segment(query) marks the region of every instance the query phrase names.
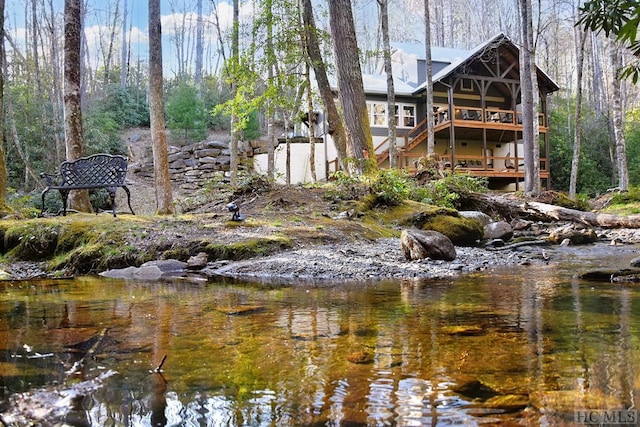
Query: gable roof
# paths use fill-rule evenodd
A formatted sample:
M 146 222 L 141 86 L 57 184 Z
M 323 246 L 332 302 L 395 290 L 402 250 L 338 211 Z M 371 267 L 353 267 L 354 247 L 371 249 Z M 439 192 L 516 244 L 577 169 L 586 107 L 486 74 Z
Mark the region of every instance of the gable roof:
M 480 44 L 470 51 L 467 52 L 466 56 L 462 56 L 454 60 L 448 65 L 441 69 L 432 76 L 432 83 L 436 83 L 442 81 L 452 75 L 456 70 L 462 66 L 470 63 L 481 56 L 485 52 L 487 48 L 492 48 L 503 47 L 510 53 L 514 60 L 518 61 L 519 55 L 519 49 L 504 33 L 500 33 L 485 42 Z M 546 88 L 546 93 L 550 93 L 559 90 L 559 87 L 546 73 L 536 66 L 539 86 Z M 416 95 L 422 92 L 426 89 L 426 81 L 415 89 L 414 94 Z

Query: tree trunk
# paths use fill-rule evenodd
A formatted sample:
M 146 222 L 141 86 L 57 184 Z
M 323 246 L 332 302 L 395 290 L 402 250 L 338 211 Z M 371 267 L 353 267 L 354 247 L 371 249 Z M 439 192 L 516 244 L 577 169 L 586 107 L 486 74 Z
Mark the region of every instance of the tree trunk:
M 426 77 L 426 107 L 427 129 L 427 154 L 435 153 L 434 121 L 432 118 L 433 106 L 433 93 L 432 72 L 431 37 L 431 25 L 429 0 L 424 0 L 425 39 Z
M 520 66 L 521 98 L 523 122 L 523 138 L 525 186 L 524 190 L 526 195 L 538 195 L 540 190 L 539 142 L 538 117 L 537 112 L 538 88 L 536 76 L 535 55 L 533 37 L 531 0 L 519 0 L 522 42 L 520 50 Z
M 622 99 L 620 77 L 620 71 L 622 68 L 622 60 L 618 50 L 618 45 L 612 41 L 610 48 L 610 52 L 611 64 L 614 71 L 614 77 L 611 82 L 612 88 L 611 103 L 614 137 L 615 155 L 618 174 L 618 188 L 623 191 L 627 191 L 629 187 L 629 181 L 626 154 L 626 143 L 623 128 L 623 122 Z
M 125 89 L 127 85 L 127 60 L 128 56 L 127 41 L 127 21 L 128 9 L 127 0 L 124 0 L 123 10 L 122 33 L 121 65 L 120 76 L 120 85 L 121 89 Z
M 81 102 L 81 36 L 82 32 L 81 17 L 81 0 L 65 0 L 64 25 L 65 40 L 64 53 L 64 108 L 66 151 L 66 160 L 76 160 L 84 155 Z M 69 207 L 82 212 L 91 212 L 92 208 L 89 199 L 87 190 L 71 191 L 69 198 Z
M 309 160 L 309 164 L 312 182 L 317 182 L 317 177 L 315 163 L 315 144 L 316 122 L 316 117 L 313 104 L 313 94 L 310 76 L 310 67 L 307 62 L 305 69 L 305 75 L 307 91 L 307 113 L 309 133 L 309 147 L 310 151 Z
M 520 218 L 543 222 L 568 221 L 597 227 L 610 228 L 640 228 L 640 215 L 619 215 L 582 211 L 544 203 L 519 200 L 499 195 L 472 193 L 465 196 L 469 201 L 477 206 L 481 206 L 483 211 L 494 212 L 506 218 Z
M 571 166 L 569 194 L 570 198 L 575 199 L 577 191 L 577 183 L 579 163 L 581 152 L 582 115 L 582 94 L 583 74 L 584 52 L 586 33 L 577 27 L 574 31 L 576 35 L 576 69 L 577 73 L 576 82 L 576 91 L 575 122 L 574 137 L 573 154 Z
M 351 172 L 357 174 L 377 169 L 376 155 L 374 149 L 364 91 L 354 24 L 351 4 L 350 0 L 329 0 L 330 28 L 335 52 L 339 97 L 348 134 L 347 141 L 348 152 L 355 161 Z M 369 158 L 365 161 L 365 150 Z
M 154 178 L 156 205 L 156 213 L 160 215 L 174 214 L 171 182 L 168 164 L 168 150 L 164 118 L 163 87 L 162 49 L 161 30 L 160 0 L 149 0 L 148 6 L 149 10 L 149 103 L 154 169 Z
M 317 82 L 319 91 L 326 111 L 327 129 L 327 133 L 332 137 L 337 153 L 339 165 L 340 169 L 346 169 L 345 161 L 348 156 L 347 151 L 347 137 L 344 123 L 336 105 L 333 93 L 328 79 L 327 72 L 321 53 L 317 36 L 311 0 L 302 0 L 303 10 L 303 18 L 305 35 L 306 49 L 312 64 Z
M 392 169 L 397 167 L 396 129 L 397 125 L 395 112 L 396 108 L 394 81 L 392 69 L 391 52 L 389 34 L 388 0 L 378 0 L 378 4 L 380 8 L 380 15 L 383 44 L 384 68 L 386 74 L 387 90 L 388 131 L 388 144 L 389 164 Z
M 202 83 L 203 61 L 203 49 L 204 27 L 204 22 L 202 12 L 202 0 L 197 0 L 197 16 L 196 37 L 195 70 L 195 74 L 194 79 L 199 95 L 201 92 Z
M 231 114 L 231 130 L 230 153 L 230 183 L 233 188 L 237 187 L 238 183 L 238 132 L 236 129 L 239 118 L 235 107 L 233 107 Z M 231 56 L 233 79 L 236 80 L 238 78 L 234 75 L 239 72 L 239 0 L 233 0 L 232 56 Z M 232 82 L 232 96 L 235 98 L 237 91 L 237 81 Z
M 4 39 L 4 26 L 5 0 L 0 0 L 0 215 L 4 216 L 7 211 L 6 201 L 7 191 L 7 175 L 5 151 L 4 133 L 4 81 L 5 69 L 4 64 L 5 60 Z
M 58 164 L 62 162 L 64 158 L 64 142 L 60 136 L 59 130 L 62 129 L 62 113 L 64 109 L 62 96 L 63 90 L 61 81 L 59 64 L 60 64 L 59 58 L 58 38 L 58 34 L 53 4 L 53 0 L 49 0 L 50 11 L 49 22 L 49 28 L 51 44 L 51 54 L 53 66 L 52 74 L 53 80 L 53 86 L 50 91 L 49 95 L 53 109 L 53 119 L 55 146 L 55 156 L 54 163 Z

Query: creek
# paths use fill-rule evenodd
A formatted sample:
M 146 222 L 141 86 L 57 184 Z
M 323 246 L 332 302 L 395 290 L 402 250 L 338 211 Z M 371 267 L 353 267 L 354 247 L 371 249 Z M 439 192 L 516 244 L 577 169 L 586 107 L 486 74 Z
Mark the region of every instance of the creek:
M 640 406 L 640 284 L 589 282 L 575 278 L 575 274 L 593 268 L 628 267 L 628 261 L 637 255 L 635 247 L 589 249 L 547 265 L 501 267 L 448 279 L 287 285 L 249 283 L 229 280 L 140 282 L 88 277 L 60 280 L 0 282 L 0 413 L 8 413 L 16 403 L 16 393 L 69 389 L 73 384 L 115 371 L 99 385 L 75 399 L 62 417 L 68 425 L 132 425 L 275 426 L 298 425 L 478 425 L 482 424 L 573 425 L 587 409 L 606 415 Z

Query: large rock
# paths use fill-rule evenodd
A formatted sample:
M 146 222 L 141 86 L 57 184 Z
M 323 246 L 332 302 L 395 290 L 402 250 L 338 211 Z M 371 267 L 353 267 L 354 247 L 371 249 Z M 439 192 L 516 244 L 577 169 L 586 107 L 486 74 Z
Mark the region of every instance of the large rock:
M 455 248 L 451 240 L 443 234 L 432 230 L 404 229 L 401 234 L 401 250 L 406 259 L 411 260 L 415 260 L 429 258 L 436 260 L 440 260 L 451 261 L 455 259 L 457 255 Z
M 436 231 L 448 237 L 454 245 L 467 246 L 475 246 L 477 242 L 483 238 L 483 228 L 481 223 L 475 219 L 466 218 L 460 215 L 456 210 L 438 207 L 433 207 L 433 209 L 423 210 L 412 215 L 400 223 L 420 229 Z
M 170 259 L 168 260 L 157 260 L 148 262 L 143 264 L 139 267 L 129 267 L 121 269 L 116 269 L 108 270 L 98 274 L 104 277 L 115 278 L 129 280 L 156 280 L 164 278 L 179 276 L 184 272 L 187 265 L 185 262 Z
M 459 215 L 464 218 L 475 220 L 479 222 L 483 226 L 489 225 L 493 221 L 491 217 L 483 212 L 479 211 L 459 211 Z
M 499 239 L 504 241 L 508 241 L 513 238 L 514 233 L 513 229 L 510 224 L 504 221 L 496 221 L 488 224 L 484 226 L 484 239 L 492 240 L 495 239 Z
M 569 240 L 573 244 L 585 244 L 597 241 L 597 233 L 591 228 L 575 224 L 568 224 L 551 231 L 548 238 L 551 243 L 559 244 L 565 240 Z

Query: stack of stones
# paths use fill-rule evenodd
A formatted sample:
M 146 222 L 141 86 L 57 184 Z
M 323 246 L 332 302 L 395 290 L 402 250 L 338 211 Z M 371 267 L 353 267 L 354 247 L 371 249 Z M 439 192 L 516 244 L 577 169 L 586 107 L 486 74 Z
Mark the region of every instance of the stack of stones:
M 168 160 L 172 182 L 184 190 L 196 190 L 200 188 L 208 181 L 229 171 L 230 167 L 230 156 L 228 143 L 219 141 L 205 141 L 179 147 L 170 145 Z M 130 171 L 143 178 L 153 178 L 153 159 L 151 147 L 145 147 L 145 152 L 139 157 L 140 161 L 130 165 Z M 250 145 L 239 143 L 240 159 L 246 158 L 251 149 Z

